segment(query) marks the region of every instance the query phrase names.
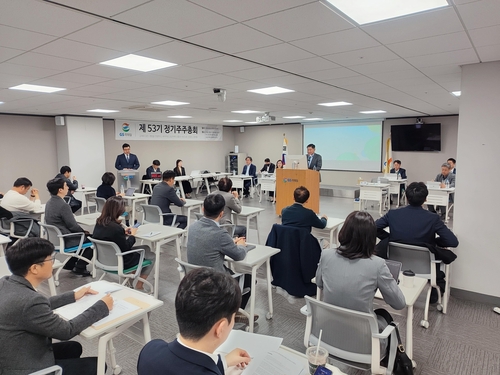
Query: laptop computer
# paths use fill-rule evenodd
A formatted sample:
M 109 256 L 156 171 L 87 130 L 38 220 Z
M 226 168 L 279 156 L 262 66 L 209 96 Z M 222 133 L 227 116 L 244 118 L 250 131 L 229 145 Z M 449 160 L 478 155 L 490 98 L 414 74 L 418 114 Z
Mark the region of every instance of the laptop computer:
M 135 189 L 134 187 L 130 187 L 129 189 L 128 187 L 125 193 L 125 196 L 131 197 L 134 196 Z
M 396 281 L 398 284 L 399 282 L 399 277 L 402 267 L 402 263 L 397 261 L 389 260 L 385 260 L 387 266 L 393 277 Z
M 254 245 L 248 244 L 244 246 L 241 246 L 245 248 L 247 252 L 251 250 L 256 248 L 256 246 Z
M 152 172 L 151 175 L 151 179 L 154 180 L 159 180 L 161 179 L 162 173 L 160 172 Z

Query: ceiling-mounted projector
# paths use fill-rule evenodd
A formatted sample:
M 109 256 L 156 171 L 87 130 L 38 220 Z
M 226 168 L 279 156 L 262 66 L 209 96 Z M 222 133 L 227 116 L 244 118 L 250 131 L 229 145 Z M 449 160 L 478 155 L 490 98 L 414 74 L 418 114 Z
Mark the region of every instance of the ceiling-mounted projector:
M 270 112 L 265 112 L 264 115 L 256 117 L 256 122 L 259 123 L 266 123 L 277 120 L 275 116 L 270 116 Z
M 224 102 L 226 101 L 226 97 L 227 93 L 225 89 L 217 88 L 213 88 L 214 95 L 215 94 L 216 94 L 218 99 L 220 102 Z

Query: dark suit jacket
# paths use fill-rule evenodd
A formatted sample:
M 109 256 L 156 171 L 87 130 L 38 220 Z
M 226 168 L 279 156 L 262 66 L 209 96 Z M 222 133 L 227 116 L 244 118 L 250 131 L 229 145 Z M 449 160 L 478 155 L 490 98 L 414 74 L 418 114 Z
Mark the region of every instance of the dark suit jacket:
M 153 188 L 153 191 L 150 204 L 159 206 L 163 214 L 164 213 L 171 213 L 170 204 L 174 204 L 179 207 L 185 206 L 185 202 L 181 201 L 177 195 L 174 188 L 168 185 L 166 182 L 162 181 Z
M 146 174 L 148 179 L 151 179 L 151 173 L 155 172 L 160 173 L 161 173 L 160 169 L 159 167 L 156 171 L 152 166 L 149 166 L 146 170 Z
M 322 167 L 322 158 L 320 154 L 314 153 L 312 158 L 311 163 L 308 163 L 308 169 L 315 169 L 316 171 L 320 171 Z M 306 155 L 308 161 L 309 156 L 310 155 Z
M 26 375 L 55 364 L 55 360 L 51 345 L 51 338 L 62 340 L 69 340 L 94 323 L 108 315 L 108 308 L 104 302 L 99 301 L 69 322 L 52 311 L 57 308 L 75 302 L 74 292 L 70 291 L 48 298 L 35 290 L 31 284 L 24 277 L 13 275 L 0 279 L 0 371 L 1 375 Z
M 252 164 L 250 164 L 249 168 L 249 175 L 254 177 L 255 178 L 257 177 L 256 172 L 256 166 Z M 248 167 L 246 164 L 243 168 L 242 174 L 246 174 L 246 172 Z
M 175 171 L 176 176 L 186 176 L 185 168 L 183 167 L 181 167 L 181 171 L 179 172 L 180 171 L 176 168 L 174 168 L 174 173 Z
M 115 166 L 117 170 L 129 169 L 133 169 L 135 170 L 139 169 L 140 165 L 139 161 L 136 155 L 134 154 L 129 154 L 129 159 L 128 163 L 127 160 L 125 156 L 125 154 L 119 154 L 116 159 Z
M 97 188 L 96 195 L 98 197 L 103 198 L 107 200 L 109 198 L 113 196 L 116 196 L 116 192 L 114 188 L 110 185 L 106 185 L 102 184 Z
M 398 172 L 396 172 L 394 168 L 393 167 L 390 171 L 390 173 L 397 173 L 399 172 L 399 173 L 402 179 L 406 179 L 407 178 L 406 171 L 404 168 L 400 168 L 398 171 Z
M 224 370 L 220 360 L 217 366 L 210 357 L 202 353 L 190 349 L 180 344 L 177 340 L 167 343 L 162 340 L 157 339 L 151 341 L 145 345 L 140 354 L 138 359 L 137 370 L 138 375 L 176 375 L 180 374 L 193 375 L 205 375 L 209 374 L 224 375 Z
M 70 179 L 65 177 L 64 174 L 57 174 L 55 177 L 55 178 L 59 178 L 64 179 L 69 189 L 68 194 L 66 195 L 71 196 L 71 191 L 74 191 L 78 189 L 78 181 L 76 180 L 70 180 Z
M 459 243 L 457 238 L 453 233 L 436 214 L 424 209 L 423 207 L 408 206 L 390 210 L 381 218 L 376 221 L 378 236 L 384 243 L 393 242 L 400 242 L 410 244 L 423 246 L 424 244 L 441 247 L 457 247 Z M 440 254 L 435 253 L 437 258 L 445 260 Z M 387 227 L 390 227 L 390 234 L 383 230 Z M 449 250 L 442 250 L 446 256 Z M 385 246 L 381 241 L 378 245 Z M 438 233 L 438 238 L 435 237 Z
M 306 208 L 301 204 L 295 203 L 292 205 L 284 208 L 281 213 L 282 219 L 282 224 L 285 225 L 306 228 L 311 232 L 311 227 L 319 228 L 322 229 L 326 227 L 327 221 L 325 218 L 318 218 L 316 214 L 310 209 Z
M 265 164 L 260 171 L 262 172 L 273 173 L 275 172 L 275 164 L 271 163 L 269 165 Z

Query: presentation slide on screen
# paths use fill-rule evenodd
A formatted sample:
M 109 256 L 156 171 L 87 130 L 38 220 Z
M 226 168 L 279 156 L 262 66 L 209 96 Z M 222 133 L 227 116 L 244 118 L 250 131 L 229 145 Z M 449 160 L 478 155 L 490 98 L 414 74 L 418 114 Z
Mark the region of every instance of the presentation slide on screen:
M 316 145 L 316 152 L 322 156 L 323 165 L 321 169 L 328 170 L 361 171 L 371 171 L 376 172 L 381 170 L 382 160 L 382 121 L 373 121 L 375 122 L 352 123 L 304 124 L 304 147 L 311 143 Z

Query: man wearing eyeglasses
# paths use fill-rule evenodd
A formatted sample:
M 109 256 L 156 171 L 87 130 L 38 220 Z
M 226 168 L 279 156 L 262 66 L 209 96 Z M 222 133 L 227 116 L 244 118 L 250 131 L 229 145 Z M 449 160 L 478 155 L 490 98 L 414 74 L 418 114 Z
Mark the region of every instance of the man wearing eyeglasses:
M 49 241 L 39 238 L 28 238 L 20 240 L 5 252 L 6 260 L 12 275 L 3 277 L 0 281 L 0 367 L 2 375 L 25 375 L 55 365 L 62 366 L 64 375 L 95 375 L 97 371 L 97 358 L 80 358 L 82 347 L 78 342 L 66 341 L 52 343 L 51 339 L 69 340 L 94 323 L 107 316 L 114 305 L 112 297 L 107 295 L 76 317 L 68 321 L 53 312 L 57 308 L 72 303 L 89 294 L 98 294 L 89 287 L 84 287 L 75 292 L 71 291 L 48 298 L 36 291 L 39 285 L 52 276 L 54 256 L 54 247 Z

